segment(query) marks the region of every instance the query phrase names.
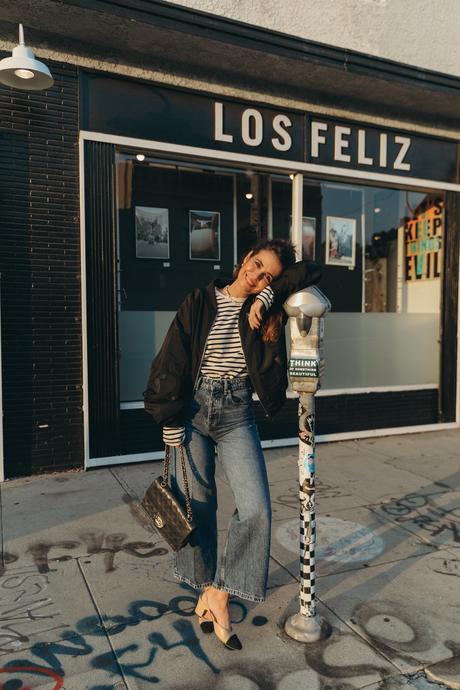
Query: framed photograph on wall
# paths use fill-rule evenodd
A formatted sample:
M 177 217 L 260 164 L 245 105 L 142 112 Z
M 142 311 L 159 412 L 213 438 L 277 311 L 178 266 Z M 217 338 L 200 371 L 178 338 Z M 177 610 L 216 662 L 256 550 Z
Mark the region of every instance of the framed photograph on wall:
M 349 268 L 354 268 L 355 264 L 356 240 L 356 220 L 352 218 L 348 218 L 331 216 L 326 216 L 326 256 L 325 263 L 330 265 L 343 266 Z
M 302 217 L 302 260 L 315 260 L 316 224 L 316 218 L 312 217 Z
M 215 211 L 189 210 L 189 233 L 190 259 L 195 260 L 220 261 L 220 212 Z
M 169 210 L 166 208 L 162 208 L 135 206 L 136 258 L 158 259 L 166 260 L 170 259 L 169 238 Z
M 312 217 L 304 217 L 302 219 L 302 236 L 301 240 L 302 246 L 302 260 L 315 260 L 316 229 L 316 218 Z M 290 216 L 290 235 L 292 238 L 292 216 Z

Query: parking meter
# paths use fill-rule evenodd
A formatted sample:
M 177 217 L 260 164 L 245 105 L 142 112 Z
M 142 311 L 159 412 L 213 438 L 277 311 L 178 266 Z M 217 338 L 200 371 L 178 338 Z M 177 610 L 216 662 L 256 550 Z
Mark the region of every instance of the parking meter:
M 289 318 L 291 339 L 288 371 L 292 387 L 299 395 L 299 455 L 298 459 L 299 475 L 300 521 L 300 612 L 288 618 L 285 624 L 286 633 L 300 642 L 313 642 L 321 639 L 322 627 L 316 612 L 315 583 L 315 554 L 316 532 L 315 503 L 315 403 L 314 396 L 320 385 L 320 380 L 324 367 L 323 348 L 324 326 L 324 316 L 331 310 L 331 304 L 325 295 L 316 287 L 311 287 L 291 295 L 283 306 Z

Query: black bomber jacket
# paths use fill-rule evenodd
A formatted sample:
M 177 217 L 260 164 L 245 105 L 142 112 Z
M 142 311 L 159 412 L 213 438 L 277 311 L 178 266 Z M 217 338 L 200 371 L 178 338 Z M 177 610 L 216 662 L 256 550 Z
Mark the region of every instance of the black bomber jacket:
M 184 425 L 186 408 L 192 397 L 195 384 L 199 374 L 208 336 L 217 314 L 215 287 L 221 288 L 232 281 L 217 279 L 204 288 L 196 289 L 189 294 L 181 305 L 167 333 L 161 349 L 152 363 L 146 391 L 144 391 L 144 407 L 159 425 L 175 427 Z M 257 295 L 250 295 L 243 304 L 239 318 L 239 328 L 243 350 L 251 383 L 267 416 L 271 418 L 284 405 L 288 383 L 285 339 L 282 334 L 277 342 L 263 342 L 260 331 L 250 329 L 248 322 L 248 312 Z M 275 297 L 272 307 L 266 312 L 265 317 L 273 310 L 281 308 L 285 300 L 293 293 L 318 282 L 321 276 L 320 266 L 316 262 L 302 261 L 285 270 L 282 275 L 270 284 Z

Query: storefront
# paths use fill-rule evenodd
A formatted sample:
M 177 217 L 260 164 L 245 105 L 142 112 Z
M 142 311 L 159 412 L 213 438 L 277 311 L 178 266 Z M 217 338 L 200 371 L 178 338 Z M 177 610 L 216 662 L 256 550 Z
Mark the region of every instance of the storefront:
M 182 298 L 195 286 L 205 284 L 221 273 L 230 274 L 238 258 L 258 237 L 293 237 L 299 257 L 314 258 L 325 266 L 321 287 L 334 305 L 326 323 L 326 372 L 318 399 L 318 435 L 324 440 L 457 426 L 459 202 L 458 145 L 453 141 L 369 124 L 356 113 L 349 121 L 190 91 L 96 73 L 80 71 L 80 174 L 82 234 L 83 364 L 85 467 L 140 461 L 161 457 L 161 433 L 143 409 L 142 397 L 150 363 Z M 275 422 L 267 422 L 256 400 L 260 432 L 267 446 L 296 444 L 297 404 L 292 394 Z

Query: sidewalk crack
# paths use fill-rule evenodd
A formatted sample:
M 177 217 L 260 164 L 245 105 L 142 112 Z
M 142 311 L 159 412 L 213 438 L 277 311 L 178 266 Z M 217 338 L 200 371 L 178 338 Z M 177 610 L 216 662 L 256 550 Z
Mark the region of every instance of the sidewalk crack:
M 108 468 L 110 472 L 114 478 L 123 490 L 133 498 L 139 501 L 140 499 L 139 495 L 136 492 L 126 481 L 117 475 L 113 468 Z
M 290 571 L 288 567 L 284 565 L 275 557 L 271 554 L 270 553 L 270 558 L 281 568 L 287 572 L 292 578 L 298 582 L 300 581 L 299 576 Z
M 317 596 L 316 599 L 334 616 L 341 621 L 344 626 L 354 635 L 357 637 L 369 647 L 375 651 L 378 655 L 386 659 L 393 667 L 399 674 L 403 673 L 402 669 L 399 668 L 392 660 L 392 659 L 374 644 L 363 634 L 357 629 L 353 627 L 324 601 L 321 597 Z
M 124 673 L 122 665 L 120 663 L 116 653 L 110 636 L 105 626 L 102 613 L 97 602 L 90 585 L 86 577 L 79 558 L 75 558 L 77 563 L 85 585 L 96 612 L 99 619 L 101 628 L 104 632 L 105 636 L 114 658 L 116 664 L 119 669 L 120 676 L 124 684 L 125 690 L 129 690 L 129 686 L 128 681 Z M 119 681 L 117 681 L 117 688 L 119 684 Z

